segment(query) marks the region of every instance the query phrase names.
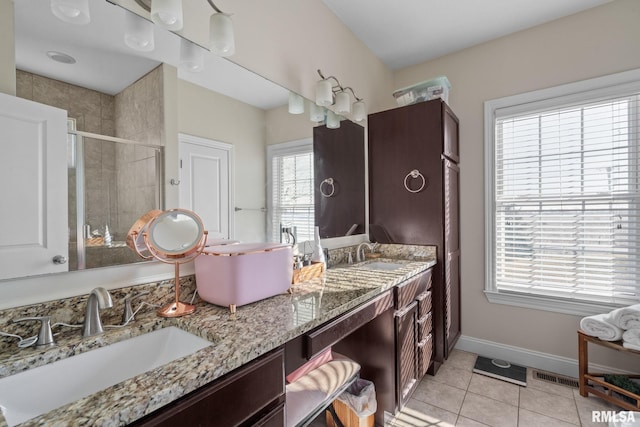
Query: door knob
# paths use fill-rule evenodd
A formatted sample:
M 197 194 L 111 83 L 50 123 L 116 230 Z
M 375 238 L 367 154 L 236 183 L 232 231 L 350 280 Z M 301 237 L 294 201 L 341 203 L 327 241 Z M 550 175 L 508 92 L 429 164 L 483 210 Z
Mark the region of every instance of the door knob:
M 61 265 L 62 264 L 66 264 L 68 260 L 67 257 L 61 255 L 57 255 L 53 257 L 53 263 Z

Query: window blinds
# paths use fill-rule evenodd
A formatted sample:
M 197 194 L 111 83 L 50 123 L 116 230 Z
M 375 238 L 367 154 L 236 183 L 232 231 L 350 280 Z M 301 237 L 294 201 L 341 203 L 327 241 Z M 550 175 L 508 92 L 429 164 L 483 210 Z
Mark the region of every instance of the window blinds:
M 274 241 L 279 241 L 281 225 L 297 227 L 297 242 L 314 240 L 314 204 L 313 181 L 313 152 L 309 150 L 302 152 L 280 153 L 273 156 L 272 161 L 272 180 L 273 184 L 272 201 L 273 210 L 271 214 L 273 235 L 271 236 Z
M 617 304 L 637 303 L 640 297 L 639 272 L 639 198 L 638 156 L 639 94 L 635 94 L 530 112 L 519 112 L 515 115 L 507 115 L 496 110 L 495 133 L 495 279 L 498 290 Z

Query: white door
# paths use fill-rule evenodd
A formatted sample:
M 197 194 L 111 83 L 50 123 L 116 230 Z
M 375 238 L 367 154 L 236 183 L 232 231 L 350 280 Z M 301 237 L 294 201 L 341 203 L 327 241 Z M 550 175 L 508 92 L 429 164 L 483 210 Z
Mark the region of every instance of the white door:
M 0 279 L 68 271 L 68 252 L 67 151 L 67 112 L 63 110 L 5 94 L 0 95 Z
M 232 238 L 232 228 L 231 223 L 233 216 L 230 212 L 231 202 L 231 189 L 230 169 L 232 146 L 228 144 L 187 135 L 180 135 L 179 154 L 181 167 L 179 193 L 179 199 L 180 207 L 192 210 L 201 217 L 210 238 Z

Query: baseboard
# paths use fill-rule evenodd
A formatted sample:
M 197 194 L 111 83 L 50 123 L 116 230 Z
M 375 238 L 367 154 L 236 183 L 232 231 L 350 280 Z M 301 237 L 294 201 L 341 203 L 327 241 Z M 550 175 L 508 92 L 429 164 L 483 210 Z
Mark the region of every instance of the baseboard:
M 576 378 L 578 377 L 578 360 L 536 351 L 481 339 L 462 335 L 459 339 L 455 347 L 456 349 L 473 353 L 488 357 L 502 359 L 514 363 L 525 366 Z M 624 371 L 606 366 L 590 363 L 590 369 L 594 371 L 616 373 L 627 373 Z

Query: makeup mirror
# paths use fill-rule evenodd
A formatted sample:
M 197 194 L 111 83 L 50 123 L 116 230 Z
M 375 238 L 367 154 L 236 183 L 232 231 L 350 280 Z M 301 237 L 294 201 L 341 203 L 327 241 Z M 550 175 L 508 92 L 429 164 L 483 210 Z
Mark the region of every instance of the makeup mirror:
M 175 300 L 158 310 L 157 314 L 162 317 L 178 317 L 193 313 L 195 309 L 194 305 L 180 302 L 180 282 L 179 265 L 192 261 L 200 255 L 205 246 L 208 232 L 206 231 L 199 216 L 191 211 L 183 209 L 172 209 L 163 212 L 156 210 L 148 212 L 135 222 L 128 234 L 127 245 L 141 257 L 147 259 L 151 257 L 168 264 L 174 264 L 175 274 Z

